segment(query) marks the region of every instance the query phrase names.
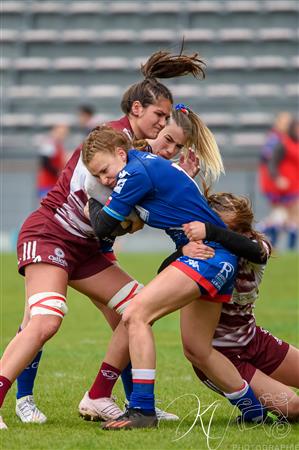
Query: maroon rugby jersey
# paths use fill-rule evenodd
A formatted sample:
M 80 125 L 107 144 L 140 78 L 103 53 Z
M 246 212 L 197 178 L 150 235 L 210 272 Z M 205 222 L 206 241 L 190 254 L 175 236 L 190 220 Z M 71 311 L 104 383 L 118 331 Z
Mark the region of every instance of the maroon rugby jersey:
M 54 187 L 42 201 L 40 211 L 49 217 L 54 217 L 60 224 L 63 228 L 72 234 L 80 237 L 87 238 L 95 237 L 94 233 L 89 220 L 84 216 L 84 208 L 88 200 L 86 188 L 87 179 L 91 176 L 84 164 L 81 157 L 82 144 L 75 151 L 67 163 L 58 180 Z M 118 120 L 106 124 L 118 130 L 124 131 L 132 140 L 133 132 L 128 118 L 125 116 Z
M 241 257 L 238 266 L 238 272 L 232 297 L 230 302 L 222 305 L 222 311 L 218 325 L 214 334 L 213 345 L 219 347 L 235 347 L 247 345 L 255 335 L 256 323 L 254 314 L 255 302 L 258 298 L 259 294 L 259 288 L 265 269 L 265 265 L 251 263 Z M 263 244 L 269 256 L 269 248 L 265 241 Z

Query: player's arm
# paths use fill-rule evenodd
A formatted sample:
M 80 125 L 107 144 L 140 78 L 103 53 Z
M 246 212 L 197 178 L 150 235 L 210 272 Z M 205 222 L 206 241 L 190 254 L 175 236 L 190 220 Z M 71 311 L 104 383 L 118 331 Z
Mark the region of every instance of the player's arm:
M 94 199 L 90 197 L 89 202 L 89 215 L 91 224 L 96 235 L 99 239 L 103 239 L 111 236 L 118 226 L 122 221 L 121 217 L 117 218 L 115 214 L 113 216 L 103 209 L 101 203 Z
M 226 248 L 237 256 L 242 257 L 256 264 L 266 264 L 269 255 L 259 243 L 243 235 L 228 229 L 222 228 L 210 223 L 192 222 L 183 226 L 185 233 L 190 240 L 196 240 L 203 239 L 220 243 Z

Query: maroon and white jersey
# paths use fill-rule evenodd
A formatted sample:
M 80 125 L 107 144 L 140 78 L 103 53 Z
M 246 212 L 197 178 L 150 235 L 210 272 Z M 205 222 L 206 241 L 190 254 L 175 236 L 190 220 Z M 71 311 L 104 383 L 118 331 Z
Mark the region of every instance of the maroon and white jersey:
M 213 346 L 222 347 L 235 347 L 244 346 L 248 344 L 254 336 L 256 331 L 256 323 L 254 314 L 255 302 L 259 296 L 259 288 L 265 269 L 265 265 L 255 264 L 244 259 L 240 258 L 238 266 L 238 272 L 236 277 L 234 290 L 230 302 L 223 304 L 220 319 L 214 335 Z M 264 246 L 269 256 L 269 248 L 265 241 Z
M 82 144 L 75 151 L 67 163 L 58 180 L 54 187 L 42 201 L 40 211 L 49 217 L 53 217 L 55 221 L 59 222 L 63 228 L 72 234 L 82 238 L 96 238 L 89 220 L 84 216 L 84 208 L 88 200 L 88 187 L 92 177 L 85 166 L 82 160 L 81 154 Z M 123 131 L 131 138 L 133 137 L 133 132 L 126 116 L 119 120 L 107 123 L 110 127 Z M 104 185 L 102 190 L 106 192 Z M 110 195 L 107 192 L 107 198 Z

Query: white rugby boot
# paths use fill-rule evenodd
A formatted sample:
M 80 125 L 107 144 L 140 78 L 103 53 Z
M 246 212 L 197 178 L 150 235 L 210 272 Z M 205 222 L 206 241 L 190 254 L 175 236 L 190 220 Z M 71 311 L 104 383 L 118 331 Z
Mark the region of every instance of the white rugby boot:
M 155 410 L 158 421 L 178 421 L 179 419 L 180 418 L 176 415 L 172 413 L 164 411 L 163 410 L 156 407 L 155 406 Z M 125 402 L 125 411 L 127 411 L 129 407 L 129 403 L 127 399 Z
M 16 400 L 16 414 L 20 419 L 24 423 L 37 423 L 41 424 L 46 422 L 47 418 L 37 407 L 34 401 L 33 395 L 29 395 Z
M 2 416 L 0 416 L 0 430 L 4 430 L 8 429 L 8 428 L 4 422 Z
M 123 412 L 118 406 L 113 398 L 114 397 L 107 397 L 96 399 L 90 399 L 88 392 L 86 392 L 78 407 L 79 411 L 79 415 L 85 420 L 96 421 L 115 419 L 122 415 Z

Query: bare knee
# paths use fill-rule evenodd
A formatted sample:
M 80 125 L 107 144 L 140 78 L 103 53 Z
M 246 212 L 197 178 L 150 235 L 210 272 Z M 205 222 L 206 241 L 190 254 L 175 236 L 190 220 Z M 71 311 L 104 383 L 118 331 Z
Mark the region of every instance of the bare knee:
M 287 405 L 285 414 L 288 419 L 295 421 L 299 421 L 299 398 L 294 392 L 294 397 Z
M 194 365 L 199 368 L 201 368 L 205 366 L 211 354 L 212 347 L 209 346 L 203 347 L 199 345 L 194 345 L 194 343 L 190 342 L 183 342 L 183 351 L 186 358 Z
M 51 338 L 55 335 L 59 328 L 62 321 L 60 317 L 52 315 L 35 315 L 30 321 L 28 325 L 28 329 L 33 333 L 36 340 L 38 340 L 41 346 Z
M 142 310 L 142 306 L 139 304 L 132 302 L 127 308 L 124 312 L 122 316 L 122 319 L 126 327 L 129 329 L 143 325 L 147 325 L 149 323 L 146 317 L 146 313 Z

